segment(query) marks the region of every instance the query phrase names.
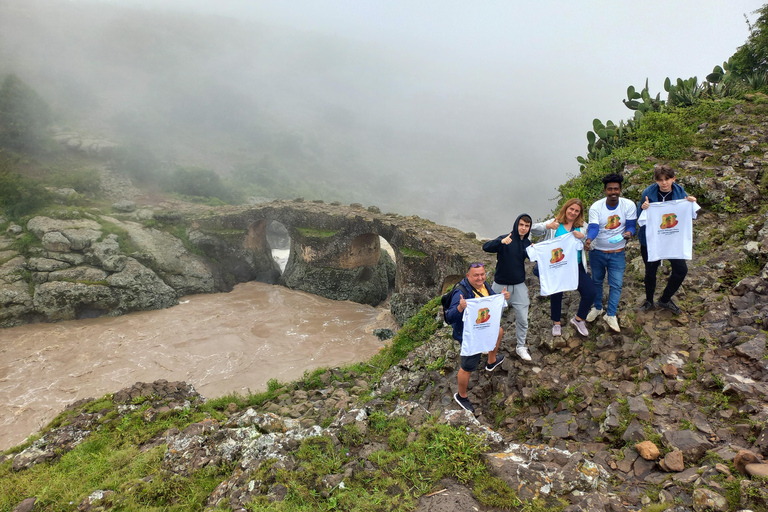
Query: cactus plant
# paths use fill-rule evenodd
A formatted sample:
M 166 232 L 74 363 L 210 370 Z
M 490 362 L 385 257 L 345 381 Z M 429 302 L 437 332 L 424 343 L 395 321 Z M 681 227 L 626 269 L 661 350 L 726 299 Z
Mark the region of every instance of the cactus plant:
M 664 88 L 668 93 L 667 104 L 671 106 L 690 106 L 698 102 L 701 98 L 706 89 L 706 87 L 698 83 L 697 77 L 693 76 L 686 80 L 678 78 L 674 86 L 668 76 L 664 83 Z
M 639 92 L 636 91 L 634 87 L 630 85 L 627 90 L 627 100 L 622 100 L 627 108 L 644 113 L 644 112 L 653 111 L 657 112 L 662 110 L 665 102 L 660 99 L 660 94 L 659 92 L 655 98 L 651 98 L 648 87 L 648 79 L 646 79 L 645 87 Z M 637 100 L 642 99 L 642 101 Z

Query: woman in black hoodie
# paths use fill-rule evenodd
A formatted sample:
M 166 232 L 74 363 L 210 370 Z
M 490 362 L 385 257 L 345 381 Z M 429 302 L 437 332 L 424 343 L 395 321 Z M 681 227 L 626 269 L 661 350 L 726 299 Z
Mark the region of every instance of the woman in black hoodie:
M 507 305 L 513 309 L 515 314 L 516 339 L 517 341 L 516 354 L 525 361 L 530 361 L 531 357 L 526 344 L 526 338 L 528 327 L 528 311 L 530 302 L 527 287 L 525 283 L 525 261 L 528 257 L 525 250 L 531 243 L 529 236 L 532 220 L 528 214 L 521 214 L 515 221 L 512 231 L 487 242 L 482 247 L 484 251 L 497 254 L 497 262 L 492 289 L 499 294 L 505 287 L 510 294 Z

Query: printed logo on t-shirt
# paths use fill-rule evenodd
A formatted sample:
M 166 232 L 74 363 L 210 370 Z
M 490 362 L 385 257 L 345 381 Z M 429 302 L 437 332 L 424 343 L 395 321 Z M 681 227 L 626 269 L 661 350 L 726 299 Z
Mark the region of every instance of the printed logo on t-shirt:
M 621 219 L 619 215 L 612 215 L 608 217 L 608 219 L 605 228 L 609 230 L 618 228 L 621 224 Z
M 553 264 L 563 260 L 565 256 L 563 249 L 558 247 L 558 248 L 552 250 L 552 257 L 550 261 Z
M 675 227 L 678 223 L 677 219 L 677 215 L 673 213 L 667 213 L 662 215 L 662 222 L 659 229 L 669 229 Z
M 489 308 L 483 308 L 478 310 L 478 317 L 476 321 L 476 324 L 480 324 L 489 321 L 491 317 Z

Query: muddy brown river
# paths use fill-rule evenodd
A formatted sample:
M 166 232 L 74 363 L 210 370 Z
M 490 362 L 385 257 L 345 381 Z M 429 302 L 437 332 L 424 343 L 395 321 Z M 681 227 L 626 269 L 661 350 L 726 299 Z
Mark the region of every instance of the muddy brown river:
M 99 397 L 139 382 L 148 382 L 160 379 L 190 382 L 204 397 L 213 398 L 233 392 L 243 393 L 266 391 L 267 380 L 290 381 L 317 367 L 330 367 L 367 360 L 385 344 L 372 334 L 374 328 L 395 326 L 389 311 L 349 302 L 334 301 L 282 287 L 253 282 L 238 285 L 232 292 L 184 297 L 177 306 L 164 310 L 133 313 L 126 316 L 30 325 L 0 330 L 0 450 L 15 446 L 49 422 L 70 403 L 81 398 Z

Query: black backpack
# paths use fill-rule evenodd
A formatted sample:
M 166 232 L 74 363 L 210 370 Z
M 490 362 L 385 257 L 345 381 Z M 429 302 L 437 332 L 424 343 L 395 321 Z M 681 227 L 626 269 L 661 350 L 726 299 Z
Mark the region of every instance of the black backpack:
M 469 293 L 461 283 L 459 282 L 448 290 L 445 294 L 441 296 L 441 304 L 443 312 L 442 314 L 444 323 L 448 324 L 445 315 L 447 310 L 449 309 L 454 291 L 458 288 L 462 293 L 465 298 L 469 297 Z

